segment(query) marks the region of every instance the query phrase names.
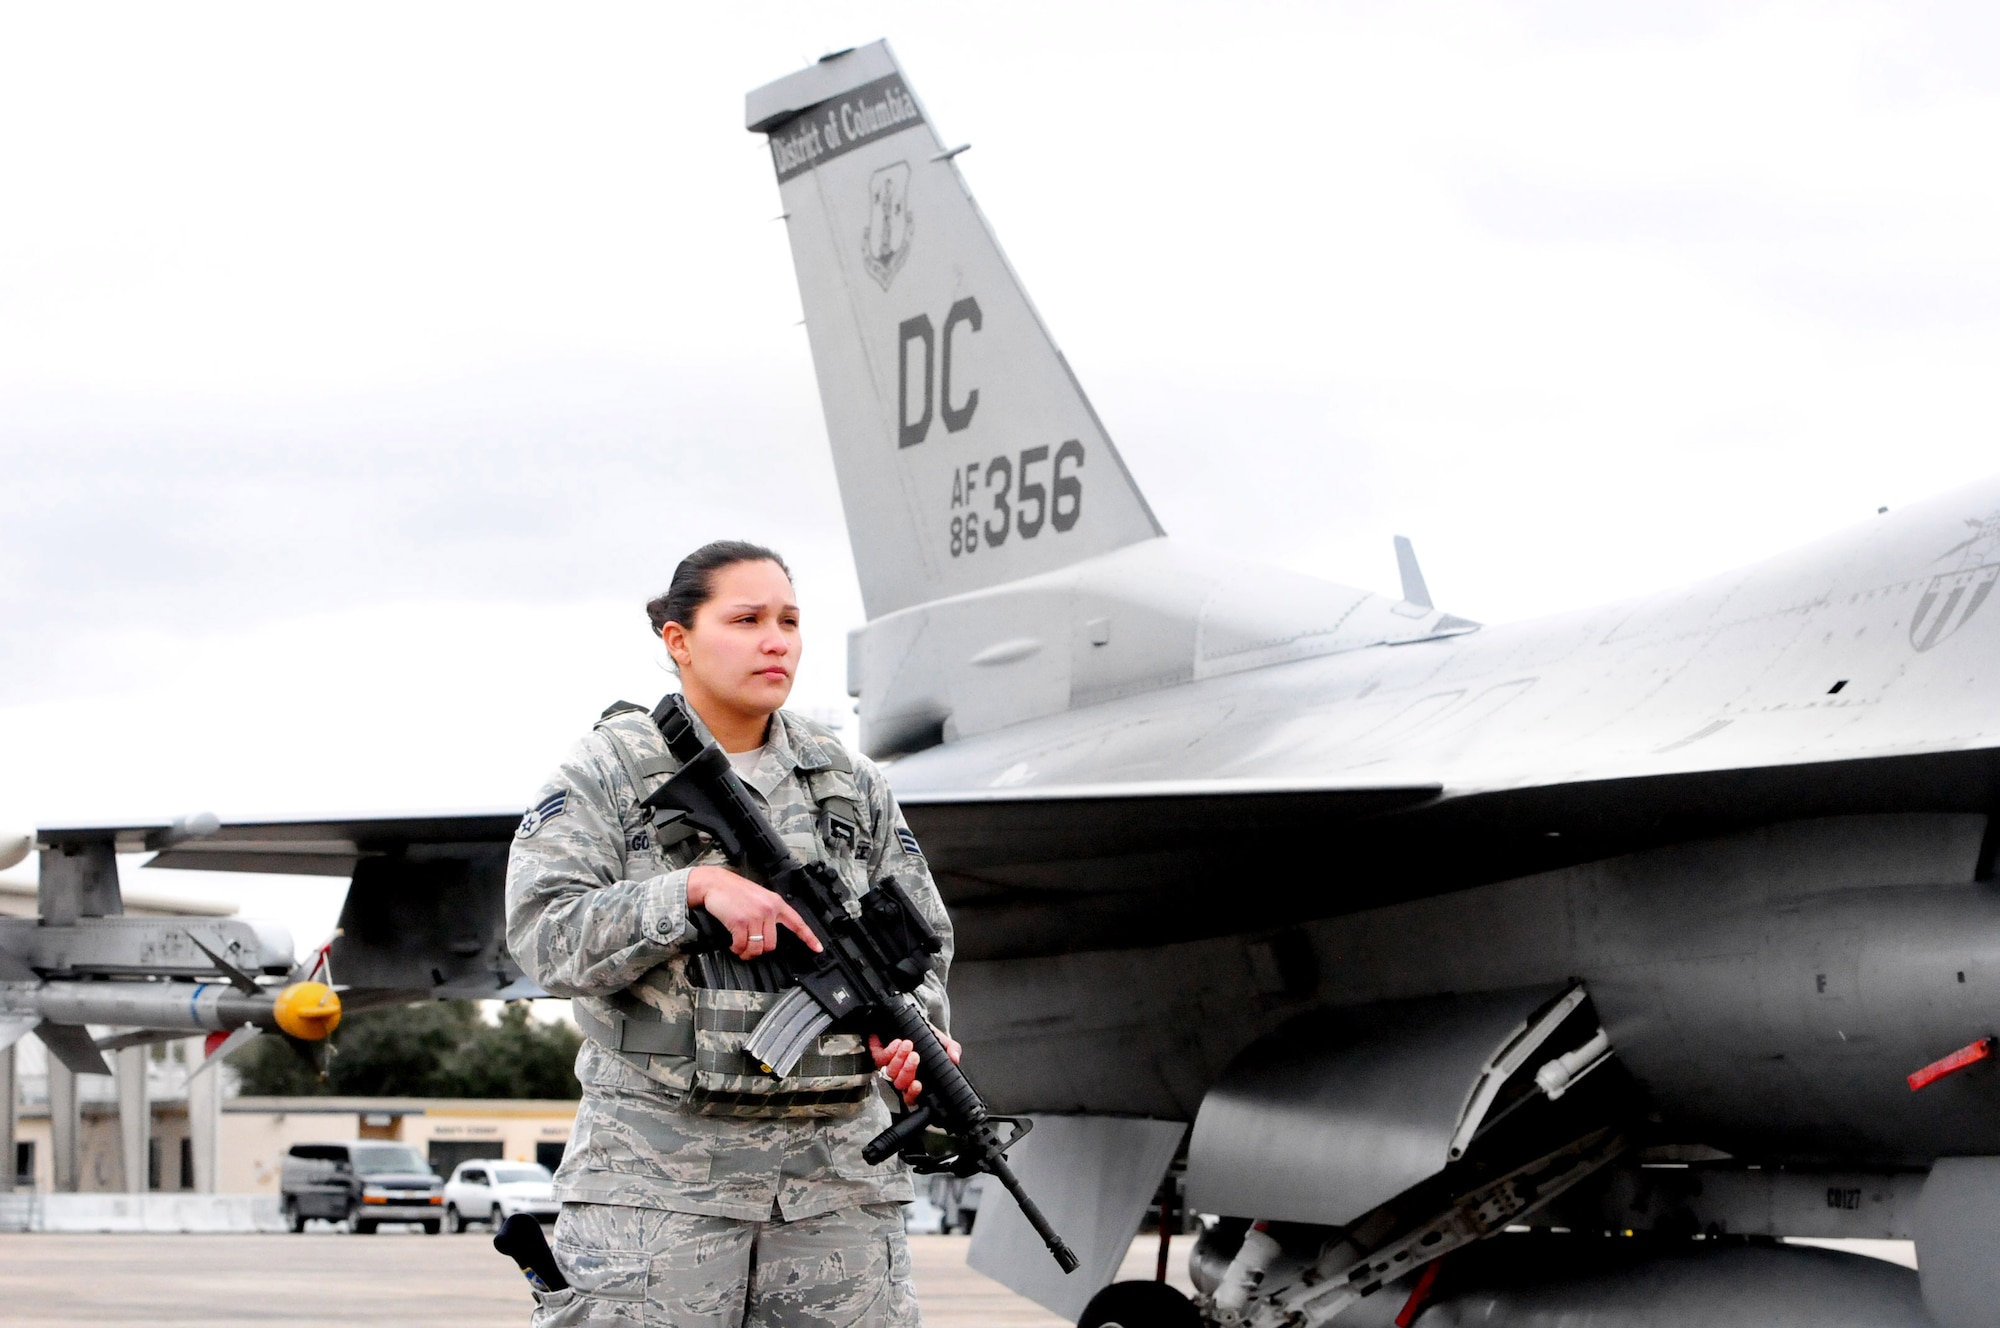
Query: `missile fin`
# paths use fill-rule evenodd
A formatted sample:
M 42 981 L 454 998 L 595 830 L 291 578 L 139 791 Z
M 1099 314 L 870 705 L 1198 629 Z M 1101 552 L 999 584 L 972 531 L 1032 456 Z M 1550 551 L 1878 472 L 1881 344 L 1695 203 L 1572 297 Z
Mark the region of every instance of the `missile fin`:
M 330 962 L 330 952 L 332 945 L 344 934 L 341 928 L 336 928 L 326 941 L 311 950 L 292 967 L 285 980 L 286 984 L 315 980 L 331 985 Z
M 187 1076 L 190 1080 L 219 1064 L 237 1049 L 257 1036 L 260 1031 L 255 1025 L 243 1025 L 232 1032 Z
M 110 1075 L 112 1071 L 84 1026 L 63 1024 L 42 1020 L 34 1030 L 47 1049 L 73 1073 Z
M 325 1083 L 329 1077 L 332 1057 L 338 1052 L 330 1040 L 311 1041 L 295 1037 L 281 1031 L 278 1035 L 283 1037 L 295 1054 L 306 1067 L 314 1073 L 318 1082 Z
M 131 1047 L 184 1039 L 191 1035 L 188 1029 L 140 1029 L 96 1039 L 95 1044 L 100 1051 L 113 1051 Z
M 191 931 L 184 931 L 184 935 L 211 960 L 236 990 L 245 994 L 256 995 L 262 990 L 254 977 L 232 964 L 206 945 Z

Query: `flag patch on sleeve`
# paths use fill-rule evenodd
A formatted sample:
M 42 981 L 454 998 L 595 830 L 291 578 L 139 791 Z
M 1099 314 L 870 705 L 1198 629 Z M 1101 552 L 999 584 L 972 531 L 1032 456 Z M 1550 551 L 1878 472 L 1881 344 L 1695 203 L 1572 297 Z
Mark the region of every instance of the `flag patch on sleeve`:
M 526 812 L 517 830 L 517 838 L 532 838 L 546 822 L 563 813 L 566 807 L 567 790 L 559 790 Z
M 919 857 L 923 856 L 922 852 L 914 835 L 908 828 L 898 826 L 895 833 L 902 847 L 908 854 Z

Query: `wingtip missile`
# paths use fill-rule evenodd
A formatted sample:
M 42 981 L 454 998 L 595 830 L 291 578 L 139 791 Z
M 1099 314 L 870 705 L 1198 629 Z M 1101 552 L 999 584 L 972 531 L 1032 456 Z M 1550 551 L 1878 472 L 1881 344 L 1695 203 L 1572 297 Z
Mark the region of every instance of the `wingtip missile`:
M 107 1039 L 107 1045 L 137 1045 L 164 1036 L 212 1033 L 216 1038 L 235 1037 L 231 1050 L 258 1029 L 280 1032 L 301 1052 L 324 1043 L 340 1023 L 343 1002 L 328 984 L 301 982 L 246 993 L 220 983 L 85 981 L 57 980 L 33 984 L 0 984 L 0 1023 L 33 1020 L 43 1041 L 54 1051 L 61 1042 L 66 1064 L 81 1072 L 109 1073 L 96 1068 L 101 1061 L 98 1048 L 83 1030 L 86 1025 L 108 1025 L 133 1031 Z

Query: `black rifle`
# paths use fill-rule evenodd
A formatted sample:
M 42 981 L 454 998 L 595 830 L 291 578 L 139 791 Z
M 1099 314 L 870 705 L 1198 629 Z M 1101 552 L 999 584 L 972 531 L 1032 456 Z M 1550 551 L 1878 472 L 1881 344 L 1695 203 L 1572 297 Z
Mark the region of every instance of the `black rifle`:
M 708 835 L 728 859 L 786 900 L 824 947 L 816 955 L 794 936 L 781 933 L 774 953 L 794 981 L 745 1042 L 745 1050 L 765 1072 L 782 1078 L 833 1024 L 882 1040 L 907 1039 L 919 1056 L 919 1102 L 862 1149 L 871 1166 L 899 1153 L 919 1172 L 988 1173 L 1005 1186 L 1066 1274 L 1079 1262 L 1025 1191 L 1004 1155 L 1027 1132 L 1031 1121 L 994 1115 L 961 1069 L 950 1059 L 912 995 L 929 971 L 942 943 L 896 881 L 883 881 L 861 898 L 859 916 L 850 914 L 838 875 L 826 864 L 801 862 L 773 830 L 718 748 L 702 740 L 678 695 L 670 695 L 653 714 L 680 769 L 643 802 L 663 828 L 680 821 Z M 729 933 L 704 910 L 689 911 L 701 936 L 693 948 L 727 946 Z M 923 1149 L 924 1133 L 934 1127 L 952 1140 L 949 1154 L 935 1157 Z

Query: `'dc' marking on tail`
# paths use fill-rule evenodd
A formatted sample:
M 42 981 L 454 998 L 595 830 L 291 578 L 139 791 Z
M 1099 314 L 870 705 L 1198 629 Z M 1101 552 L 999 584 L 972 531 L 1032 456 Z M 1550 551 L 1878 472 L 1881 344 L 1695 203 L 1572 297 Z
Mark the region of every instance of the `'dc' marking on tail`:
M 920 444 L 927 437 L 933 418 L 933 384 L 936 377 L 942 418 L 949 433 L 959 433 L 970 425 L 979 400 L 978 388 L 969 389 L 959 400 L 953 402 L 952 375 L 955 332 L 962 326 L 974 334 L 983 328 L 983 315 L 976 298 L 967 296 L 954 303 L 944 318 L 942 336 L 935 331 L 928 315 L 921 314 L 903 321 L 898 328 L 899 391 L 900 405 L 898 445 L 905 448 Z M 920 377 L 922 407 L 913 421 L 911 404 L 913 377 Z M 911 375 L 911 347 L 922 346 L 922 367 L 919 375 Z M 938 346 L 942 341 L 941 376 L 932 372 L 939 359 Z

